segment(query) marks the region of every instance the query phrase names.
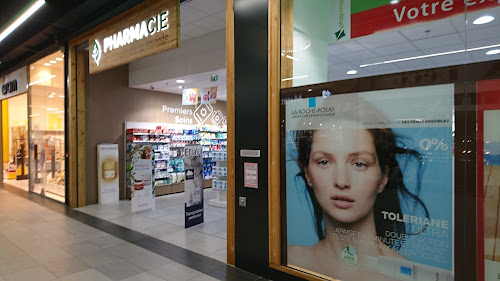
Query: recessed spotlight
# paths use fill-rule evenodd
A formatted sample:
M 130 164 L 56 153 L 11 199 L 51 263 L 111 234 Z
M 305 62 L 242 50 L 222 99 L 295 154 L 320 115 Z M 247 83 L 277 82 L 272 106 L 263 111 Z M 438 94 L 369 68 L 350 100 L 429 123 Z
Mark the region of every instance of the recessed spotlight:
M 51 60 L 50 63 L 53 64 L 57 63 L 57 61 L 53 60 Z
M 60 109 L 56 108 L 44 108 L 48 111 L 57 111 Z
M 49 63 L 44 63 L 44 66 L 51 66 L 51 64 Z
M 30 69 L 34 69 L 34 66 L 31 66 Z
M 59 58 L 54 59 L 57 61 L 63 61 L 63 59 L 58 57 Z
M 183 86 L 178 86 L 179 89 L 183 89 Z
M 48 95 L 49 98 L 53 98 L 55 95 L 55 93 L 53 92 Z
M 352 75 L 357 74 L 357 70 L 350 70 L 345 74 Z
M 64 98 L 66 96 L 62 95 L 59 95 L 59 98 Z
M 495 50 L 491 50 L 487 52 L 486 51 L 486 55 L 491 55 L 500 54 L 500 49 L 493 49 Z
M 178 79 L 180 80 L 176 80 L 176 82 L 181 84 L 186 82 L 184 81 L 186 80 Z
M 473 24 L 478 25 L 485 24 L 490 22 L 494 20 L 495 18 L 492 16 L 482 16 L 480 17 L 475 20 L 474 20 Z

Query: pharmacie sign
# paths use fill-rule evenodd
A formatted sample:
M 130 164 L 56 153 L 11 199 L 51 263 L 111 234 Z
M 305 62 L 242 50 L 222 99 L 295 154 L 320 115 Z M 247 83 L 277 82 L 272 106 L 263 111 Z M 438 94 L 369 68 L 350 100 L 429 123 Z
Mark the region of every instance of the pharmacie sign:
M 27 77 L 27 67 L 23 67 L 5 76 L 0 78 L 1 91 L 0 100 L 8 98 L 16 95 L 21 94 L 26 92 L 28 88 Z
M 400 1 L 396 4 L 392 4 L 387 0 L 336 0 L 334 7 L 334 28 L 332 36 L 333 43 L 344 41 L 376 33 L 400 28 L 411 25 L 440 20 L 465 13 L 465 9 L 469 13 L 481 10 L 490 9 L 497 7 L 500 8 L 500 0 L 428 0 Z
M 166 50 L 178 47 L 180 42 L 179 29 L 180 20 L 179 13 L 179 0 L 162 0 L 158 1 L 150 0 L 139 5 L 96 28 L 98 31 L 89 39 L 89 72 L 94 73 L 108 69 L 134 61 L 141 58 L 153 55 Z

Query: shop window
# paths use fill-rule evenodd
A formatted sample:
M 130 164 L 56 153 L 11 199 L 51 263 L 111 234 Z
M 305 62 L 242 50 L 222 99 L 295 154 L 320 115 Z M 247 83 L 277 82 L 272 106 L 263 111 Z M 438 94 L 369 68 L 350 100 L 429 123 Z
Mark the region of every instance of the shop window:
M 290 268 L 295 275 L 325 277 L 346 280 L 403 280 L 415 275 L 424 280 L 451 280 L 455 278 L 489 280 L 500 273 L 495 251 L 496 233 L 498 198 L 498 186 L 495 182 L 498 151 L 494 124 L 500 102 L 498 98 L 498 62 L 500 51 L 500 6 L 493 1 L 437 1 L 430 3 L 419 1 L 326 1 L 282 0 L 281 5 L 281 174 L 280 179 L 281 225 L 280 238 L 281 265 Z M 476 125 L 483 129 L 480 136 L 475 134 Z M 476 154 L 476 136 L 482 141 Z
M 65 110 L 64 102 L 65 98 L 64 85 L 64 57 L 63 53 L 59 51 L 48 56 L 30 65 L 29 78 L 30 83 L 29 114 L 30 125 L 29 129 L 30 141 L 29 153 L 30 157 L 30 189 L 34 192 L 44 195 L 63 202 L 65 197 L 65 172 L 64 155 L 65 137 L 64 130 L 65 126 L 64 122 Z

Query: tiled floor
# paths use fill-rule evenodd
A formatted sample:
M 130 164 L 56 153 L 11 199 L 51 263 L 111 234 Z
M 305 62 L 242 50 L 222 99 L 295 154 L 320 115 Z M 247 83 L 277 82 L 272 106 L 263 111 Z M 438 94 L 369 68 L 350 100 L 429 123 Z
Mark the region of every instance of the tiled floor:
M 94 214 L 106 213 L 114 223 L 67 208 L 60 204 L 37 195 L 27 193 L 16 188 L 5 186 L 0 189 L 0 281 L 35 280 L 93 281 L 106 280 L 126 280 L 130 281 L 163 280 L 181 281 L 186 280 L 200 281 L 215 280 L 264 280 L 264 279 L 221 262 L 225 258 L 220 252 L 225 245 L 225 240 L 217 236 L 216 226 L 208 226 L 185 230 L 179 225 L 179 214 L 166 212 L 164 217 L 154 213 L 147 213 L 123 215 L 122 211 L 127 211 L 126 202 L 119 203 L 109 209 L 114 215 L 94 207 Z M 218 259 L 213 259 L 188 250 L 193 249 Z M 220 211 L 207 208 L 207 212 L 212 211 L 221 216 Z M 133 230 L 133 228 L 150 233 L 147 235 Z M 160 225 L 154 225 L 159 221 L 166 222 Z M 214 224 L 221 218 L 213 219 Z M 168 203 L 159 202 L 160 206 Z M 86 212 L 92 212 L 90 207 Z M 142 223 L 142 218 L 148 218 Z
M 123 200 L 117 203 L 102 205 L 96 204 L 78 208 L 76 210 L 111 222 L 156 238 L 215 259 L 225 263 L 227 259 L 226 251 L 227 239 L 227 213 L 225 208 L 214 207 L 208 204 L 209 200 L 216 197 L 215 191 L 210 189 L 204 189 L 204 223 L 187 229 L 184 228 L 184 194 L 182 193 L 156 197 L 156 209 L 153 211 L 147 211 L 135 213 L 131 213 L 131 200 Z

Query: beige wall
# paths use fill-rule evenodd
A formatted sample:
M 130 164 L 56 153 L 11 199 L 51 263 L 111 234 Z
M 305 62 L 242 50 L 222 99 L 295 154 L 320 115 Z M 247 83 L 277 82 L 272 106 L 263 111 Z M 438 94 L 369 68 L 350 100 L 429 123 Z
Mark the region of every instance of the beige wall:
M 123 194 L 125 181 L 124 176 L 124 121 L 174 123 L 176 114 L 162 112 L 163 105 L 170 107 L 180 107 L 195 111 L 195 106 L 181 106 L 181 95 L 139 89 L 129 88 L 128 78 L 129 72 L 127 65 L 89 76 L 86 94 L 86 138 L 87 204 L 97 204 L 97 169 L 96 165 L 97 143 L 117 143 L 119 147 L 120 198 L 124 198 L 126 194 Z M 220 111 L 226 117 L 226 103 L 220 101 L 212 105 L 214 111 Z M 197 125 L 194 116 L 180 115 L 178 116 L 193 119 L 193 125 Z M 211 123 L 208 117 L 207 122 Z

